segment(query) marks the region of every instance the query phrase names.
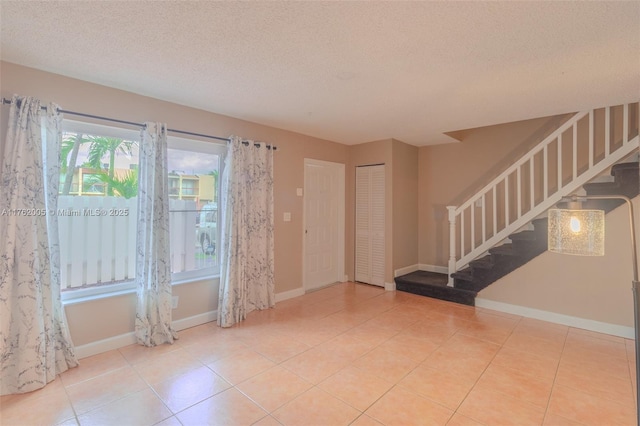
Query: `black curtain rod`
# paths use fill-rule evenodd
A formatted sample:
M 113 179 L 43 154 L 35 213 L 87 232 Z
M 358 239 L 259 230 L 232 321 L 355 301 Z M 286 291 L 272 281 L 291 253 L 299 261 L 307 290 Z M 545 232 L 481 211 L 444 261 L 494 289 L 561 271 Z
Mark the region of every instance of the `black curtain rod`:
M 74 115 L 82 117 L 95 119 L 112 122 L 129 125 L 142 128 L 146 127 L 145 124 L 110 118 L 108 117 L 100 116 L 89 114 L 66 110 L 58 109 L 59 113 Z M 168 132 L 192 136 L 207 138 L 229 142 L 231 139 L 221 137 L 197 133 L 175 129 L 167 128 Z M 11 104 L 11 100 L 6 98 L 2 98 L 2 104 Z M 277 146 L 267 145 L 265 146 L 269 149 L 277 150 Z M 245 141 L 241 142 L 248 147 L 249 143 L 250 142 Z M 46 106 L 41 106 L 41 110 L 46 110 Z M 258 147 L 260 146 L 257 142 L 254 146 Z

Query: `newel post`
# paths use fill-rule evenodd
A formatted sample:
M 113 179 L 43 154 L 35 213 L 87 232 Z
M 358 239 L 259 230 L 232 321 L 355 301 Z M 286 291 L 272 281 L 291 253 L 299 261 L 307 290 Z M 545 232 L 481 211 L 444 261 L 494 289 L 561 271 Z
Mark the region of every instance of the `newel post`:
M 447 206 L 448 213 L 449 227 L 450 233 L 449 250 L 448 273 L 448 286 L 453 286 L 453 279 L 450 275 L 456 272 L 456 206 Z

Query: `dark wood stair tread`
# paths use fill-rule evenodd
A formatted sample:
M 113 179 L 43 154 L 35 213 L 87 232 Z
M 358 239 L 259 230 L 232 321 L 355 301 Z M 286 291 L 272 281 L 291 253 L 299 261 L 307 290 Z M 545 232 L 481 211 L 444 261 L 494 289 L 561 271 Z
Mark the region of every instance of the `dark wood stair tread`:
M 402 291 L 420 295 L 467 305 L 474 306 L 477 292 L 448 286 L 448 278 L 447 274 L 442 274 L 426 271 L 417 271 L 395 278 L 396 286 L 396 291 Z
M 502 244 L 504 245 L 497 246 L 490 249 L 489 248 L 489 253 L 497 255 L 508 256 L 516 256 L 520 255 L 514 250 L 514 248 L 512 244 Z
M 640 164 L 637 162 L 629 162 L 625 163 L 620 163 L 616 164 L 611 167 L 611 175 L 615 176 L 617 173 L 621 173 L 637 171 L 640 170 Z
M 472 281 L 473 279 L 473 274 L 470 268 L 466 268 L 464 269 L 456 272 L 452 274 L 451 275 L 452 278 L 462 280 Z
M 531 230 L 526 230 L 524 231 L 520 231 L 520 232 L 509 235 L 509 238 L 513 241 L 517 240 L 518 241 L 535 241 L 538 239 L 537 234 L 535 231 Z
M 473 270 L 475 268 L 480 269 L 491 269 L 494 265 L 494 263 L 490 255 L 488 256 L 482 257 L 482 258 L 471 261 L 469 265 L 470 265 Z

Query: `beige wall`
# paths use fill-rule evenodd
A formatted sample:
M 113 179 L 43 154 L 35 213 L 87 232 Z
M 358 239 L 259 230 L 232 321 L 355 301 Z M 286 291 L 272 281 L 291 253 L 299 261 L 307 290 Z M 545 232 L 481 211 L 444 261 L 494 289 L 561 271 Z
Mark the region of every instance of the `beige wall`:
M 65 311 L 72 339 L 75 347 L 125 334 L 134 331 L 136 304 L 136 294 L 132 293 L 85 302 L 66 305 Z
M 546 252 L 520 268 L 499 280 L 480 292 L 478 297 L 489 300 L 613 324 L 633 327 L 633 301 L 631 288 L 632 272 L 628 210 L 624 205 L 606 215 L 605 257 L 589 257 L 562 255 L 556 253 Z M 640 208 L 640 197 L 636 197 L 633 202 L 636 215 Z
M 134 328 L 136 304 L 136 293 L 130 293 L 117 296 L 93 300 L 89 302 L 71 303 L 64 305 L 74 345 L 79 346 L 132 332 Z M 172 289 L 172 294 L 179 297 L 179 307 L 172 311 L 172 318 L 176 320 L 192 317 L 213 311 L 217 308 L 219 279 L 212 279 L 175 285 Z
M 275 287 L 277 293 L 299 288 L 302 284 L 302 197 L 296 197 L 296 188 L 304 188 L 304 157 L 346 164 L 348 159 L 348 147 L 344 145 L 172 103 L 8 63 L 0 62 L 1 96 L 9 98 L 14 94 L 34 96 L 45 102 L 54 101 L 64 109 L 136 122 L 153 121 L 166 122 L 170 128 L 225 137 L 234 134 L 250 139 L 273 143 L 279 147 L 274 162 L 275 234 Z M 133 318 L 131 297 L 124 296 L 87 303 L 68 305 L 66 309 L 74 342 L 78 345 L 132 331 Z M 174 286 L 174 293 L 180 296 L 180 307 L 173 312 L 175 320 L 212 311 L 217 305 L 217 286 L 211 281 Z M 5 135 L 8 110 L 5 106 L 2 110 L 1 134 Z M 283 212 L 292 212 L 291 222 L 283 222 Z M 348 236 L 352 234 L 351 225 L 348 221 L 345 228 Z
M 419 226 L 419 263 L 447 267 L 449 240 L 449 232 L 446 206 L 460 204 L 509 166 L 515 160 L 553 131 L 570 116 L 564 115 L 523 121 L 456 132 L 463 142 L 449 144 L 421 147 L 419 151 L 419 193 L 418 202 Z
M 418 156 L 419 151 L 417 147 L 409 145 L 394 139 L 392 144 L 393 168 L 393 201 L 393 271 L 418 264 Z

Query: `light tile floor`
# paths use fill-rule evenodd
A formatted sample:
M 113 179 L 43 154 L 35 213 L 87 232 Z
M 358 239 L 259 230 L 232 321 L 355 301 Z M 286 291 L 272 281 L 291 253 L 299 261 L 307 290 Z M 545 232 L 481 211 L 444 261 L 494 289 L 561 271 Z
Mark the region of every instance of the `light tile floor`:
M 5 396 L 0 399 L 0 424 L 5 425 L 270 425 L 529 425 L 635 425 L 635 366 L 633 341 L 525 318 L 347 282 L 279 303 L 275 309 L 251 313 L 244 323 L 226 330 L 210 323 L 182 331 L 176 344 L 149 348 L 133 345 L 80 360 L 82 365 L 63 374 L 44 389 L 24 395 Z

